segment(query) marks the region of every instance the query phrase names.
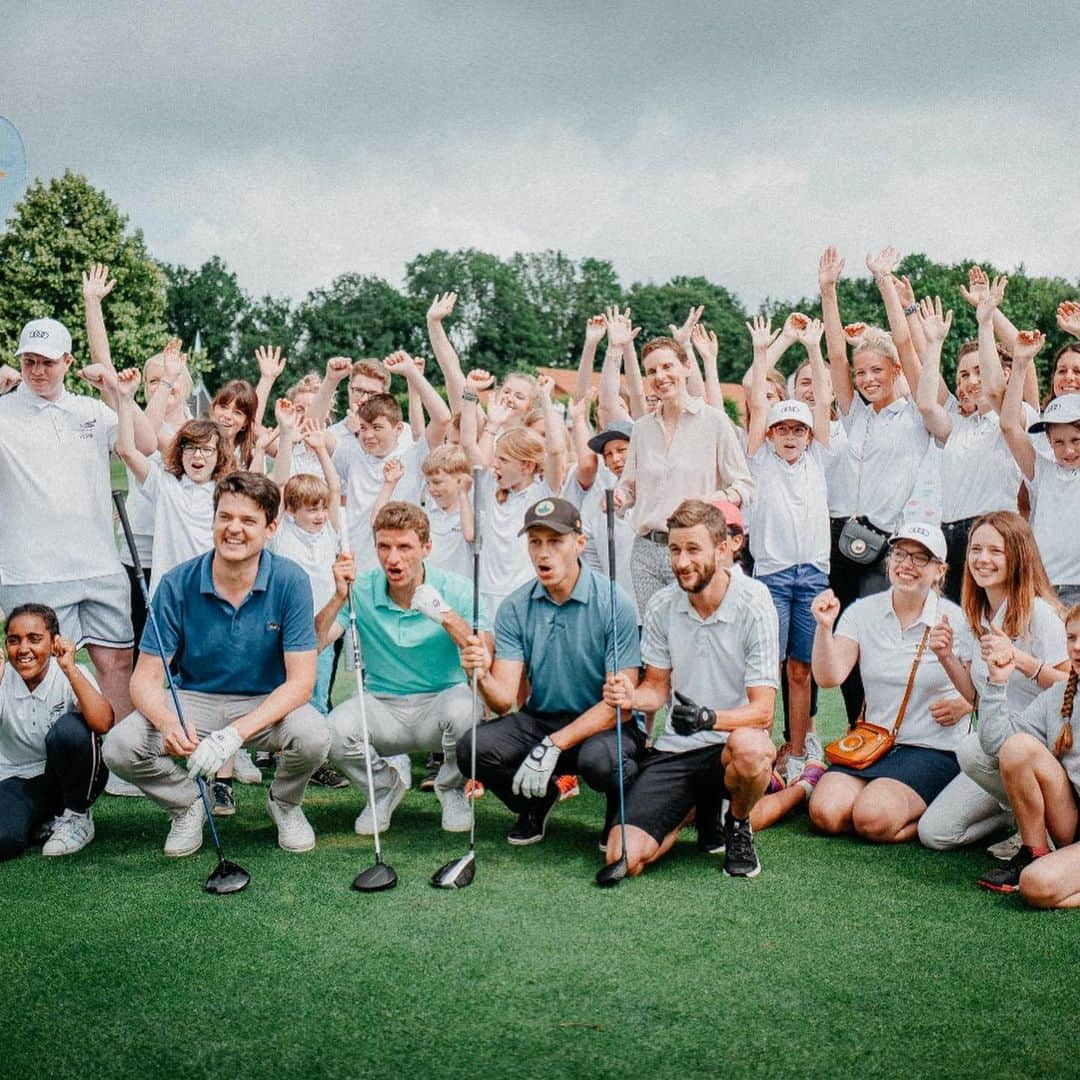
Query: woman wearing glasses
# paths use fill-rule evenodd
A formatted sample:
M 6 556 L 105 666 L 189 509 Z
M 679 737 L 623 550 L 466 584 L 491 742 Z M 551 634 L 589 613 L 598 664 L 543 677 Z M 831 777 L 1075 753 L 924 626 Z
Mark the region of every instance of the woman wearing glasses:
M 833 765 L 820 780 L 808 805 L 812 823 L 827 834 L 853 833 L 873 843 L 893 843 L 914 839 L 921 815 L 960 770 L 954 749 L 967 728 L 958 722 L 970 712 L 970 704 L 958 695 L 946 671 L 927 644 L 932 630 L 946 618 L 954 629 L 953 652 L 969 662 L 973 645 L 961 608 L 940 596 L 947 548 L 939 527 L 916 522 L 902 526 L 892 541 L 888 557 L 889 590 L 858 600 L 846 611 L 833 633 L 841 605 L 830 589 L 816 597 L 812 609 L 817 622 L 812 655 L 813 675 L 822 688 L 838 686 L 858 665 L 866 691 L 865 721 L 891 732 L 902 709 L 902 720 L 891 750 L 863 770 Z

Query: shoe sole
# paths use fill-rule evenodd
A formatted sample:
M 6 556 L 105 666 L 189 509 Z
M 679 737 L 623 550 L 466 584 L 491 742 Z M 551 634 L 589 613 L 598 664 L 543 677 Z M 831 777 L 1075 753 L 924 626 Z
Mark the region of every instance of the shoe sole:
M 213 817 L 225 817 L 234 816 L 236 813 L 236 806 L 226 807 L 222 807 L 214 806 L 211 812 Z
M 310 843 L 303 846 L 285 846 L 279 838 L 278 843 L 278 847 L 282 850 L 291 853 L 304 853 L 313 850 L 316 846 L 316 841 L 313 837 Z
M 42 850 L 42 855 L 46 857 L 61 857 L 74 854 L 82 850 L 92 842 L 93 838 L 92 836 L 77 847 L 60 851 L 50 851 Z
M 760 862 L 753 870 L 745 873 L 735 873 L 731 871 L 725 866 L 723 869 L 724 875 L 734 878 L 756 878 L 761 872 Z
M 1001 885 L 989 883 L 979 880 L 977 883 L 982 889 L 998 893 L 1007 894 L 1015 893 L 1020 891 L 1018 885 Z
M 164 856 L 171 858 L 183 858 L 197 853 L 203 847 L 203 842 L 200 838 L 198 845 L 181 851 L 174 851 L 164 850 Z
M 513 846 L 530 846 L 538 843 L 542 841 L 546 834 L 546 826 L 555 808 L 561 800 L 557 798 L 543 818 L 541 822 L 541 826 L 539 834 L 529 838 L 523 839 L 517 839 L 508 835 L 507 842 Z

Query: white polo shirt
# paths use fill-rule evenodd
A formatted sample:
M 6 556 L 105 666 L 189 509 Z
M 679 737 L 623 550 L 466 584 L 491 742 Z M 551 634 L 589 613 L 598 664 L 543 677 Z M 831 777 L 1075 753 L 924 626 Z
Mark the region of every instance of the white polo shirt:
M 502 599 L 519 587 L 534 578 L 535 574 L 528 552 L 527 537 L 519 534 L 528 508 L 541 499 L 554 497 L 554 493 L 545 481 L 537 479 L 520 491 L 508 493 L 504 501 L 497 501 L 494 473 L 488 469 L 480 475 L 479 503 L 483 520 L 483 544 L 480 562 L 480 590 L 484 595 L 488 611 L 494 613 Z
M 750 470 L 755 482 L 754 497 L 750 505 L 748 526 L 750 549 L 755 561 L 754 576 L 761 577 L 800 565 L 811 565 L 827 575 L 829 571 L 831 538 L 827 489 L 824 461 L 819 444 L 813 443 L 791 465 L 779 457 L 767 439 L 750 459 Z
M 754 686 L 778 688 L 779 655 L 777 614 L 767 588 L 738 572 L 732 570 L 726 594 L 717 610 L 705 620 L 694 610 L 687 595 L 676 582 L 661 589 L 650 599 L 645 614 L 641 656 L 646 665 L 671 671 L 671 688 L 701 705 L 722 711 L 748 704 L 747 688 Z M 655 745 L 658 750 L 678 753 L 726 742 L 729 732 L 703 731 L 687 736 L 678 735 L 671 725 L 670 712 L 665 729 Z
M 471 580 L 472 574 L 472 560 L 470 547 L 464 537 L 459 510 L 445 511 L 425 492 L 427 503 L 425 508 L 429 521 L 432 546 L 431 553 L 425 561 L 430 565 L 458 574 Z
M 63 391 L 55 402 L 36 396 L 25 384 L 0 399 L 0 505 L 3 509 L 0 530 L 0 583 L 7 585 L 71 581 L 122 573 L 113 530 L 109 456 L 116 440 L 116 414 L 96 399 Z
M 899 526 L 903 510 L 917 479 L 929 439 L 916 405 L 909 398 L 900 398 L 876 413 L 856 392 L 844 421 L 848 436 L 848 451 L 855 476 L 855 492 L 853 514 L 865 517 L 878 529 L 890 534 Z
M 865 720 L 891 731 L 904 694 L 918 646 L 926 626 L 933 628 L 944 613 L 954 631 L 954 652 L 961 661 L 971 661 L 973 644 L 963 613 L 957 605 L 930 591 L 920 617 L 903 632 L 892 605 L 892 588 L 887 591 L 857 600 L 842 614 L 835 635 L 855 641 L 859 646 L 858 663 L 866 694 Z M 941 726 L 930 716 L 929 707 L 935 700 L 958 697 L 957 691 L 928 643 L 920 661 L 911 695 L 896 743 L 952 751 L 970 728 L 964 719 L 951 726 Z
M 829 447 L 819 447 L 824 463 L 830 518 L 848 518 L 854 513 L 856 482 L 855 463 L 848 450 L 848 434 L 841 419 L 831 420 Z
M 30 691 L 21 677 L 8 664 L 0 688 L 0 781 L 16 777 L 28 779 L 42 775 L 46 767 L 45 738 L 55 722 L 67 712 L 81 713 L 74 691 L 55 659 L 51 657 L 44 678 L 34 690 Z M 79 670 L 96 689 L 98 684 L 88 669 L 79 663 Z
M 328 427 L 327 431 L 335 438 L 336 448 L 344 443 L 357 443 L 355 434 L 348 429 L 347 420 L 343 418 Z M 398 438 L 395 454 L 402 453 L 415 443 L 409 424 L 405 421 Z
M 1035 597 L 1030 626 L 1025 633 L 1012 640 L 1016 648 L 1037 658 L 1048 667 L 1054 667 L 1068 658 L 1065 625 L 1057 610 L 1041 597 Z M 1006 692 L 1007 707 L 1010 715 L 1019 716 L 1042 692 L 1037 683 L 1014 670 L 1007 683 Z M 970 674 L 980 698 L 986 693 L 989 683 L 987 666 L 976 641 L 973 645 Z M 1007 603 L 994 616 L 994 625 L 1003 625 Z
M 132 471 L 125 466 L 128 484 L 125 506 L 140 561 L 144 569 L 152 568 L 154 516 L 154 507 L 152 502 L 139 487 Z M 124 566 L 134 566 L 126 542 L 121 538 L 119 546 L 119 557 Z M 163 422 L 160 430 L 171 438 L 175 436 L 175 429 L 170 425 Z M 162 459 L 160 452 L 156 451 L 149 459 L 160 463 Z
M 1031 484 L 1033 503 L 1031 526 L 1050 581 L 1056 586 L 1080 584 L 1080 469 L 1068 469 L 1061 466 L 1054 460 L 1035 454 L 1034 480 Z
M 279 521 L 278 527 L 270 539 L 268 546 L 272 552 L 296 562 L 308 576 L 313 597 L 313 609 L 316 614 L 328 603 L 335 593 L 335 585 L 332 568 L 339 549 L 339 535 L 327 522 L 318 533 L 312 533 L 300 528 L 292 514 L 285 512 Z
M 165 471 L 159 461 L 151 461 L 151 467 L 143 483 L 139 486 L 154 506 L 154 534 L 150 594 L 154 594 L 163 575 L 181 563 L 205 553 L 213 548 L 213 506 L 214 480 L 199 485 L 185 475 L 180 479 Z

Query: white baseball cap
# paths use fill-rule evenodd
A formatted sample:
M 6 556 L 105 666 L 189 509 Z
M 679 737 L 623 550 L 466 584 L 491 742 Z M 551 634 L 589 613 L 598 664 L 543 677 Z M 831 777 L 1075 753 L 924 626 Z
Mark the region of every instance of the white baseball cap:
M 71 354 L 72 346 L 71 335 L 65 326 L 55 319 L 43 318 L 30 321 L 23 327 L 16 355 L 21 356 L 26 353 L 36 354 L 55 360 Z
M 814 425 L 812 412 L 806 403 L 798 400 L 785 400 L 772 405 L 768 414 L 767 429 L 784 422 L 795 422 L 800 423 L 813 430 Z
M 1040 419 L 1029 426 L 1028 431 L 1034 433 L 1046 431 L 1050 424 L 1067 424 L 1080 421 L 1080 394 L 1071 393 L 1054 398 L 1048 403 Z
M 938 560 L 944 562 L 947 558 L 947 544 L 942 530 L 936 525 L 919 521 L 913 521 L 903 524 L 900 528 L 890 539 L 890 543 L 894 543 L 899 540 L 912 540 L 922 545 Z

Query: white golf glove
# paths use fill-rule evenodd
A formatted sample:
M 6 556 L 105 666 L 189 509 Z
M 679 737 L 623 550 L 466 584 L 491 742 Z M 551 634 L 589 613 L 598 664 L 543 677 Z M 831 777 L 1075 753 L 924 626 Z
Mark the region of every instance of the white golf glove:
M 544 796 L 561 752 L 553 743 L 549 737 L 545 737 L 542 742 L 536 745 L 525 759 L 514 777 L 512 788 L 514 794 L 529 798 L 538 798 Z
M 235 728 L 230 725 L 203 738 L 188 759 L 188 777 L 194 779 L 197 774 L 207 779 L 212 779 L 223 766 L 241 748 L 243 740 Z
M 422 584 L 415 590 L 411 604 L 411 609 L 419 612 L 435 622 L 441 625 L 446 614 L 450 612 L 451 608 L 432 585 Z

